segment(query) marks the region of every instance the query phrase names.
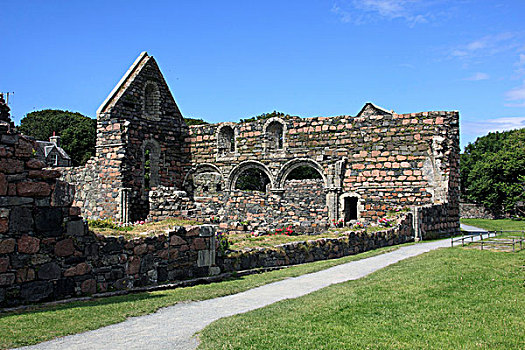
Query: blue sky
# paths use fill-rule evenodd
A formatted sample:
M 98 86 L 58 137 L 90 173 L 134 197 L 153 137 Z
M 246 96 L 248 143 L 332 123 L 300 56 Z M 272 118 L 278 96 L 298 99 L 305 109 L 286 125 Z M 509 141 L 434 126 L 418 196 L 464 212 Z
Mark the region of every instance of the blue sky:
M 305 117 L 315 116 L 354 115 L 369 101 L 400 113 L 436 110 L 460 110 L 462 146 L 491 131 L 525 127 L 525 1 L 469 0 L 378 0 L 198 1 L 14 1 L 0 0 L 0 92 L 15 92 L 9 103 L 16 123 L 28 112 L 48 108 L 69 109 L 95 118 L 95 111 L 142 50 L 155 57 L 183 114 L 212 122 L 232 121 L 275 110 Z

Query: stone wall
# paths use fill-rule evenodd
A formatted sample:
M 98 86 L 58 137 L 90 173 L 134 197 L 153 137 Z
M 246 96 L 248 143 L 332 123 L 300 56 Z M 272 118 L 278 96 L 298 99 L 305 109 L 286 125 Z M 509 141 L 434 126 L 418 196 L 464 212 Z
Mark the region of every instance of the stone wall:
M 413 208 L 414 216 L 414 226 L 416 230 L 415 236 L 423 240 L 449 237 L 460 232 L 460 224 L 458 219 L 459 215 L 459 206 L 448 203 L 426 206 Z
M 359 253 L 377 248 L 410 242 L 414 240 L 414 231 L 412 225 L 412 214 L 408 213 L 400 218 L 397 226 L 386 230 L 367 234 L 363 232 L 348 232 L 341 238 L 325 238 L 312 240 L 304 242 L 297 242 L 282 244 L 278 246 L 269 248 L 257 248 L 231 252 L 226 255 L 218 254 L 217 263 L 223 272 L 245 270 L 260 267 L 267 267 L 291 265 L 336 258 Z
M 157 188 L 150 192 L 150 219 L 157 220 L 169 217 L 191 217 L 208 223 L 212 217 L 220 217 L 222 229 L 240 230 L 240 222 L 248 222 L 249 231 L 266 231 L 273 230 L 278 227 L 293 225 L 297 232 L 321 232 L 330 226 L 326 205 L 326 193 L 321 180 L 291 180 L 284 184 L 285 192 L 281 194 L 264 193 L 256 191 L 245 191 L 237 190 L 224 193 L 219 196 L 215 195 L 210 196 L 194 197 L 192 201 L 184 191 L 177 191 L 172 188 Z
M 448 212 L 457 216 L 445 219 L 459 222 L 457 211 L 459 192 L 459 133 L 457 112 L 429 112 L 405 114 L 398 114 L 367 104 L 357 116 L 301 118 L 291 116 L 239 123 L 227 123 L 234 131 L 234 145 L 231 152 L 224 152 L 224 148 L 219 147 L 220 134 L 224 124 L 191 126 L 189 140 L 193 166 L 185 178 L 184 189 L 199 198 L 208 190 L 208 203 L 224 203 L 224 212 L 228 211 L 228 205 L 236 196 L 247 207 L 261 201 L 260 196 L 254 195 L 251 200 L 235 189 L 235 182 L 246 169 L 255 168 L 267 175 L 270 180 L 268 198 L 272 194 L 286 197 L 288 189 L 284 188 L 289 173 L 299 166 L 308 166 L 318 171 L 323 179 L 327 212 L 326 219 L 344 219 L 344 197 L 357 197 L 358 220 L 376 220 L 395 207 L 410 207 L 448 204 L 452 209 Z M 274 122 L 282 123 L 283 145 L 279 150 L 267 144 L 272 141 L 267 127 Z
M 215 253 L 214 229 L 210 226 L 177 227 L 160 236 L 130 239 L 122 237 L 111 237 L 92 234 L 82 220 L 66 222 L 66 229 L 60 232 L 61 222 L 52 222 L 52 232 L 44 232 L 38 229 L 24 233 L 10 232 L 0 243 L 0 265 L 3 272 L 0 276 L 0 307 L 37 302 L 55 300 L 96 293 L 164 283 L 170 281 L 209 275 L 209 266 L 214 265 Z
M 214 265 L 215 255 L 214 227 L 210 226 L 181 227 L 172 229 L 164 235 L 127 240 L 122 237 L 109 237 L 93 234 L 79 215 L 81 209 L 72 206 L 74 195 L 74 187 L 58 179 L 60 171 L 43 169 L 45 163 L 33 157 L 35 146 L 35 140 L 8 131 L 0 125 L 0 306 L 13 306 L 26 303 L 55 300 L 97 292 L 131 288 L 198 276 L 208 275 L 210 266 Z
M 462 218 L 485 219 L 495 219 L 495 216 L 483 206 L 473 203 L 469 203 L 461 202 L 459 203 L 460 217 Z

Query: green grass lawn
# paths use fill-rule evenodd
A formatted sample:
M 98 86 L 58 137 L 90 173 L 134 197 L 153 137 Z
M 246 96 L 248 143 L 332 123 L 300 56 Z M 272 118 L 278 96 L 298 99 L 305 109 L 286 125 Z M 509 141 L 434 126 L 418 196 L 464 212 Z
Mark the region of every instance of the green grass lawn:
M 44 307 L 36 310 L 20 313 L 0 314 L 0 349 L 33 344 L 57 337 L 95 329 L 108 325 L 124 321 L 128 317 L 143 315 L 154 312 L 160 308 L 172 305 L 182 301 L 197 300 L 204 300 L 237 293 L 286 278 L 314 272 L 340 264 L 373 256 L 398 249 L 397 246 L 383 248 L 339 259 L 320 261 L 256 275 L 252 275 L 211 284 L 146 293 L 133 294 L 81 302 L 75 302 L 52 307 Z
M 481 228 L 487 230 L 493 231 L 504 230 L 525 230 L 525 220 L 520 221 L 507 219 L 489 220 L 491 219 L 460 219 L 461 223 Z
M 525 272 L 524 267 L 525 251 L 520 253 L 502 253 L 451 248 L 438 250 L 397 263 L 361 279 L 329 287 L 297 299 L 287 300 L 257 310 L 216 321 L 209 326 L 200 334 L 201 344 L 199 349 L 476 349 L 525 349 Z

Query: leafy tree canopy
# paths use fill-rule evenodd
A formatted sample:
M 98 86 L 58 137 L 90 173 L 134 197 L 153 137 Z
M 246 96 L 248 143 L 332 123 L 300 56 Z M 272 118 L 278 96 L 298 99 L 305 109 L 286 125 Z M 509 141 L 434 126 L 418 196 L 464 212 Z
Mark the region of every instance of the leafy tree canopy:
M 197 125 L 210 124 L 202 119 L 188 118 L 184 118 L 184 120 L 187 126 Z
M 73 112 L 61 110 L 48 110 L 35 111 L 27 114 L 21 121 L 19 129 L 23 134 L 33 137 L 38 140 L 49 140 L 49 138 L 54 132 L 61 137 L 61 147 L 68 153 L 72 160 L 73 165 L 76 166 L 85 164 L 89 158 L 95 154 L 96 134 L 96 121 L 77 112 Z
M 279 117 L 281 118 L 287 116 L 286 114 L 274 110 L 273 112 L 268 113 L 264 113 L 260 115 L 245 119 L 241 119 L 240 122 L 250 122 L 260 120 L 268 119 L 274 117 Z
M 508 214 L 513 214 L 516 202 L 525 200 L 525 128 L 511 131 L 490 133 L 477 139 L 473 144 L 469 144 L 461 156 L 461 189 L 463 198 L 483 205 L 497 215 Z

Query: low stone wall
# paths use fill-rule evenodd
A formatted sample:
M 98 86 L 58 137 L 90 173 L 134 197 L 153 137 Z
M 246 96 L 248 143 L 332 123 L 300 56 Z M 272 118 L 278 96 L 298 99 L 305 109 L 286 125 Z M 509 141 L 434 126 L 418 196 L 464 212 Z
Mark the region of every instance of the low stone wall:
M 162 282 L 207 275 L 215 260 L 215 228 L 211 226 L 175 227 L 164 235 L 127 240 L 122 237 L 108 237 L 92 233 L 79 215 L 81 209 L 72 206 L 75 191 L 73 186 L 57 179 L 61 176 L 60 171 L 44 169 L 45 163 L 34 158 L 35 141 L 19 134 L 12 133 L 4 128 L 0 130 L 0 307 L 60 299 L 98 292 L 158 284 Z
M 288 243 L 268 248 L 259 248 L 230 252 L 225 256 L 218 255 L 217 264 L 223 272 L 245 270 L 260 267 L 269 267 L 299 264 L 321 260 L 331 259 L 356 254 L 377 248 L 410 242 L 414 240 L 414 231 L 412 225 L 412 213 L 408 213 L 399 219 L 398 225 L 387 230 L 367 234 L 363 232 L 349 232 L 339 238 L 323 238 L 315 240 Z
M 263 231 L 272 230 L 284 226 L 292 225 L 295 231 L 302 232 L 320 232 L 329 227 L 328 213 L 326 205 L 326 195 L 323 185 L 323 180 L 294 180 L 286 181 L 283 193 L 265 193 L 254 191 L 245 191 L 237 190 L 218 195 L 204 197 L 195 197 L 193 202 L 184 192 L 165 187 L 159 187 L 150 191 L 150 219 L 157 220 L 172 216 L 187 217 L 208 222 L 212 216 L 221 217 L 221 229 L 238 230 L 240 222 L 248 222 L 250 231 Z
M 484 219 L 495 219 L 495 216 L 484 207 L 484 206 L 472 203 L 468 203 L 460 202 L 459 206 L 460 214 L 461 218 Z
M 65 232 L 59 232 L 60 224 L 49 226 L 53 231 L 41 231 L 9 234 L 9 238 L 0 241 L 0 267 L 3 272 L 0 276 L 0 306 L 13 306 L 29 303 L 54 300 L 101 292 L 151 285 L 156 285 L 164 282 L 209 275 L 209 266 L 214 265 L 215 255 L 214 227 L 210 226 L 178 227 L 173 229 L 165 235 L 127 240 L 122 237 L 111 237 L 92 234 L 82 220 L 67 222 Z
M 150 211 L 148 216 L 148 220 L 158 221 L 170 217 L 184 217 L 188 218 L 196 216 L 195 204 L 188 196 L 186 192 L 178 190 L 172 187 L 167 187 L 159 186 L 149 191 L 149 201 Z
M 416 227 L 416 236 L 423 240 L 451 237 L 453 235 L 460 232 L 459 215 L 459 206 L 448 203 L 443 204 L 433 205 L 430 206 L 416 207 L 413 210 L 415 214 L 414 219 L 415 217 L 414 227 Z

